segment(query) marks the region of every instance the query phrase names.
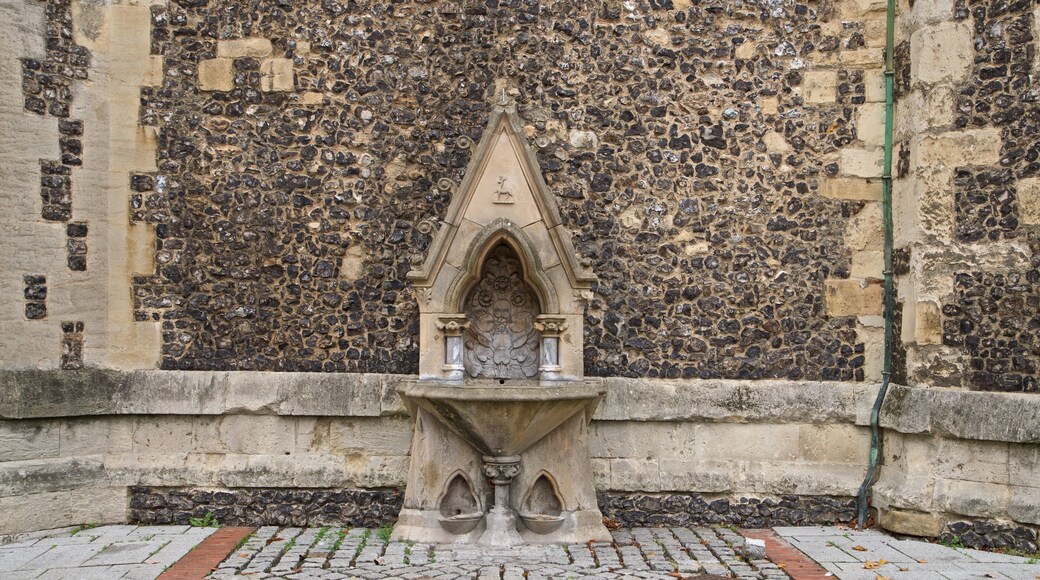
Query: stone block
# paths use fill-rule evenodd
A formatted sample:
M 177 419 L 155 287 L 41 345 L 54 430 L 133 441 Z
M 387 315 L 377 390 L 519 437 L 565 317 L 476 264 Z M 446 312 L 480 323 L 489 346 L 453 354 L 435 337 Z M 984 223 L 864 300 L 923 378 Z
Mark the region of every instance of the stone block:
M 910 41 L 911 84 L 923 83 L 928 84 L 944 81 L 957 81 L 965 78 L 971 69 L 975 52 L 972 43 L 972 30 L 966 22 L 945 22 L 919 29 L 911 34 Z
M 995 165 L 999 164 L 1002 141 L 999 129 L 993 128 L 950 132 L 934 136 L 930 135 L 917 137 L 911 141 L 911 169 L 932 173 L 941 170 L 952 170 L 961 165 Z
M 880 203 L 873 202 L 865 204 L 862 210 L 849 219 L 844 239 L 845 245 L 848 249 L 854 252 L 881 250 L 883 245 L 883 223 L 882 208 Z M 875 273 L 873 277 L 879 277 Z
M 1040 445 L 1030 444 L 1011 444 L 1008 449 L 1009 483 L 1014 486 L 1040 487 Z
M 137 419 L 133 429 L 132 442 L 134 452 L 143 454 L 184 453 L 192 450 L 195 446 L 195 441 L 192 416 L 154 416 L 152 417 L 141 417 Z
M 243 415 L 230 415 L 216 418 L 216 439 L 225 452 L 247 454 L 267 454 L 274 455 L 291 453 L 295 446 L 295 420 L 290 417 Z M 205 444 L 211 437 L 203 436 L 204 430 L 196 427 L 196 436 L 199 445 Z
M 869 432 L 867 428 L 850 425 L 802 425 L 799 429 L 799 459 L 807 463 L 844 463 L 852 465 L 862 465 L 867 463 L 869 448 Z
M 1011 496 L 1007 510 L 1008 515 L 1016 522 L 1035 525 L 1040 525 L 1040 488 L 1034 487 L 1023 487 L 1013 486 L 1009 488 Z
M 718 459 L 759 461 L 768 460 L 772 461 L 797 460 L 801 454 L 800 424 L 782 424 L 717 423 L 697 425 L 697 444 L 703 447 L 697 455 L 710 459 Z
M 60 454 L 64 457 L 71 457 L 94 454 L 123 453 L 130 452 L 132 446 L 131 441 L 132 436 L 133 418 L 113 416 L 101 418 L 80 418 L 63 421 L 60 425 Z
M 850 265 L 850 275 L 855 278 L 882 278 L 884 267 L 884 255 L 882 251 L 870 250 L 872 251 L 861 251 L 853 253 Z
M 883 149 L 879 148 L 856 149 L 852 148 L 841 149 L 839 156 L 839 165 L 842 174 L 847 177 L 874 178 L 881 178 L 883 171 Z
M 803 77 L 801 88 L 803 98 L 806 103 L 814 104 L 835 103 L 837 95 L 837 71 L 833 70 L 817 70 L 806 72 Z
M 916 305 L 914 324 L 914 336 L 915 342 L 919 345 L 937 345 L 942 344 L 942 323 L 940 309 L 938 304 L 932 301 L 918 301 Z
M 273 47 L 270 39 L 255 37 L 247 38 L 227 40 L 220 40 L 217 44 L 217 57 L 229 59 L 243 57 L 262 58 L 271 55 L 273 51 Z
M 610 464 L 610 491 L 633 491 L 656 492 L 661 490 L 660 469 L 657 460 L 635 459 L 626 458 L 622 459 L 611 459 Z
M 279 58 L 271 58 L 262 62 L 260 70 L 261 74 L 260 87 L 262 91 L 268 92 L 291 91 L 294 89 L 294 75 L 293 62 L 291 59 Z
M 887 6 L 886 0 L 850 0 L 841 3 L 842 13 L 844 17 L 852 19 L 862 19 L 869 15 L 883 17 Z
M 943 518 L 936 514 L 893 509 L 885 509 L 880 511 L 879 523 L 882 528 L 894 533 L 922 537 L 936 537 L 942 532 L 945 522 Z
M 884 142 L 885 120 L 885 106 L 884 102 L 876 103 L 867 102 L 860 106 L 856 111 L 856 121 L 857 135 L 860 141 L 867 145 L 881 146 Z
M 234 87 L 233 60 L 228 58 L 217 58 L 200 61 L 198 67 L 198 78 L 199 88 L 204 91 L 231 91 Z
M 936 504 L 944 510 L 968 517 L 989 518 L 994 518 L 1002 516 L 1008 506 L 1010 498 L 1010 490 L 1007 485 L 956 480 L 942 479 L 936 479 L 935 496 Z
M 839 53 L 839 60 L 842 65 L 849 68 L 867 68 L 874 67 L 884 62 L 883 50 L 879 47 L 869 47 L 856 50 L 844 50 Z
M 696 490 L 701 493 L 723 493 L 733 490 L 732 472 L 733 464 L 729 461 L 718 461 L 714 460 L 696 461 L 681 459 L 659 459 L 659 465 L 661 476 L 661 489 L 679 491 Z
M 1008 442 L 972 441 L 958 439 L 944 438 L 939 441 L 938 452 L 933 459 L 934 473 L 938 476 L 946 479 L 999 484 L 1007 484 L 1009 480 L 1009 459 Z
M 0 421 L 0 462 L 26 460 L 59 456 L 59 425 L 53 421 Z
M 853 178 L 822 178 L 819 189 L 821 195 L 828 198 L 837 199 L 872 201 L 880 201 L 882 197 L 882 181 L 878 178 L 871 179 Z
M 387 418 L 372 418 L 332 419 L 329 424 L 329 435 L 325 449 L 326 452 L 349 454 L 406 455 L 409 451 L 411 440 L 411 423 L 403 417 L 389 417 Z
M 127 501 L 125 488 L 96 487 L 84 487 L 76 490 L 34 494 L 0 498 L 0 529 L 7 533 L 49 529 L 80 524 L 86 522 L 102 524 L 125 521 Z
M 1019 210 L 1019 216 L 1020 220 L 1023 224 L 1036 225 L 1040 224 L 1040 178 L 1036 177 L 1019 179 L 1017 183 L 1017 198 Z
M 886 98 L 885 91 L 885 81 L 883 68 L 873 68 L 864 71 L 865 95 L 866 102 L 871 103 L 884 103 Z
M 882 297 L 883 288 L 880 284 L 870 283 L 864 284 L 857 280 L 841 279 L 827 279 L 825 283 L 825 296 L 827 312 L 830 316 L 855 316 L 879 314 L 883 311 Z

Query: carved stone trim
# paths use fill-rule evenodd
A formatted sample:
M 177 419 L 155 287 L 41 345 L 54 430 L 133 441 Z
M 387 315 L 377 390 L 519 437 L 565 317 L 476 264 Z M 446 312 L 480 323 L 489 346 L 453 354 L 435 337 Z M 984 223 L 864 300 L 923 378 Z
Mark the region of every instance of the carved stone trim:
M 548 315 L 539 315 L 536 319 L 535 328 L 541 333 L 542 337 L 559 337 L 567 328 L 566 318 Z
M 465 315 L 450 315 L 448 316 L 442 316 L 437 319 L 436 324 L 437 329 L 442 331 L 445 336 L 461 336 L 470 325 L 469 321 Z

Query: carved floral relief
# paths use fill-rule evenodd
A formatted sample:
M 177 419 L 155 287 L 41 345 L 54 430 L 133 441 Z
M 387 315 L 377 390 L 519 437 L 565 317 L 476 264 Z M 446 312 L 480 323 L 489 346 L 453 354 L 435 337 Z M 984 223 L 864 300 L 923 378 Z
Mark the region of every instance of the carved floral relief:
M 470 323 L 465 332 L 464 364 L 467 375 L 474 378 L 521 379 L 536 377 L 539 365 L 539 334 L 535 326 L 536 317 L 539 313 L 539 304 L 533 292 L 523 279 L 521 262 L 513 250 L 504 243 L 492 250 L 484 265 L 480 281 L 471 291 L 465 302 L 464 311 Z

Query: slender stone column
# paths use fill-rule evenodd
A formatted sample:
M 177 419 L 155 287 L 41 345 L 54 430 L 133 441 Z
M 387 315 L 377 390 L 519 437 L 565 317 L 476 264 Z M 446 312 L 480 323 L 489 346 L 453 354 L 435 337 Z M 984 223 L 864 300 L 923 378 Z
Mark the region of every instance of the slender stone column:
M 512 546 L 524 543 L 523 539 L 517 530 L 517 520 L 515 512 L 510 504 L 510 486 L 512 481 L 520 472 L 520 456 L 483 456 L 483 471 L 495 486 L 494 493 L 495 504 L 486 518 L 486 530 L 478 540 L 478 544 L 493 546 Z
M 445 380 L 458 381 L 463 381 L 465 371 L 463 361 L 463 332 L 469 326 L 469 322 L 464 315 L 441 316 L 436 322 L 436 326 L 444 334 L 444 363 L 442 367 Z
M 536 320 L 535 327 L 541 334 L 541 363 L 539 368 L 541 380 L 560 380 L 560 373 L 562 369 L 559 358 L 560 354 L 559 346 L 561 333 L 567 328 L 566 321 L 563 317 L 548 315 L 539 315 Z

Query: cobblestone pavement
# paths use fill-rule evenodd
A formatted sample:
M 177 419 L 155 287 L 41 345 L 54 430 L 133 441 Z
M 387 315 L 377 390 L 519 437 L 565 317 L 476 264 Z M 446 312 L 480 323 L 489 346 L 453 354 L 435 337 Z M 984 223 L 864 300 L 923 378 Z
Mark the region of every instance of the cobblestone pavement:
M 639 528 L 614 531 L 614 543 L 527 546 L 510 549 L 494 549 L 465 545 L 428 545 L 383 541 L 379 530 L 365 529 L 263 527 L 221 564 L 210 579 L 271 578 L 309 579 L 392 578 L 412 579 L 489 578 L 507 580 L 561 578 L 629 578 L 666 579 L 720 576 L 756 579 L 789 578 L 784 572 L 767 560 L 748 561 L 736 554 L 745 540 L 728 529 L 692 528 Z
M 187 526 L 156 526 L 110 525 L 88 529 L 74 528 L 16 536 L 13 543 L 0 544 L 0 578 L 7 580 L 40 579 L 45 580 L 108 580 L 119 579 L 150 580 L 156 578 L 168 567 L 183 557 L 195 546 L 215 531 L 215 528 L 195 528 Z
M 873 530 L 858 531 L 828 527 L 778 527 L 773 530 L 781 537 L 820 564 L 839 580 L 876 580 L 881 577 L 896 580 L 930 580 L 995 579 L 1036 580 L 1040 577 L 1040 565 L 1034 559 L 963 548 L 957 548 L 916 540 L 899 539 Z

